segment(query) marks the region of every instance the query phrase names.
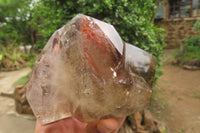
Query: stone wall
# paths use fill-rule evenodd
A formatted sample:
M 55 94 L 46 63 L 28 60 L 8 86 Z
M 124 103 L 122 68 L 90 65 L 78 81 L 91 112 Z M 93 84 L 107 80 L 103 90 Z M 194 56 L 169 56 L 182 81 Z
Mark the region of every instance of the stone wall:
M 193 36 L 198 34 L 198 32 L 194 30 L 194 28 L 193 26 L 196 21 L 200 19 L 199 18 L 193 19 L 195 18 L 184 18 L 186 19 L 181 19 L 165 20 L 157 21 L 156 24 L 157 26 L 166 30 L 166 36 L 164 40 L 167 44 L 167 47 L 165 48 L 177 48 L 181 47 L 184 43 L 184 42 L 188 37 Z

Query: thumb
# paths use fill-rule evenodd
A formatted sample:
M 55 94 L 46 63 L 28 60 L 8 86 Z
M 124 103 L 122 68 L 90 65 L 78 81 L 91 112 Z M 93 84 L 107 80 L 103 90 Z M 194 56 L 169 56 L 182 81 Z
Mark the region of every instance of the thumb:
M 117 132 L 117 131 L 119 128 L 119 123 L 117 119 L 115 118 L 109 118 L 111 119 L 101 120 L 100 120 L 97 126 L 97 130 L 101 133 L 108 133 Z

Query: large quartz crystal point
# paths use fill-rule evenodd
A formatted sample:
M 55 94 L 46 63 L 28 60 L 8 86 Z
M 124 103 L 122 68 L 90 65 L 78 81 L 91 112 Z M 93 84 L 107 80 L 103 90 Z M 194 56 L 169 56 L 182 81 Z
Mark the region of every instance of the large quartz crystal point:
M 44 124 L 72 116 L 84 122 L 88 122 L 110 117 L 121 117 L 141 110 L 148 105 L 155 73 L 156 65 L 156 61 L 155 57 L 136 47 L 123 42 L 119 35 L 112 25 L 84 15 L 79 14 L 64 26 L 56 31 L 51 37 L 41 53 L 34 66 L 28 82 L 27 93 L 27 98 L 32 108 L 35 115 L 40 122 Z

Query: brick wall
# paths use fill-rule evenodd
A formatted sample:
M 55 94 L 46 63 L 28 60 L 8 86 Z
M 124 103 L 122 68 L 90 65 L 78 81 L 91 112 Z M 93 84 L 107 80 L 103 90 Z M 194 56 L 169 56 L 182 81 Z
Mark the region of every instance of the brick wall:
M 166 30 L 166 36 L 164 40 L 167 44 L 167 47 L 165 48 L 178 48 L 184 44 L 184 39 L 185 41 L 188 37 L 193 36 L 198 34 L 198 32 L 194 30 L 194 26 L 193 28 L 194 23 L 198 20 L 200 20 L 199 16 L 198 18 L 183 18 L 167 20 L 163 20 L 155 22 L 158 27 L 163 28 Z

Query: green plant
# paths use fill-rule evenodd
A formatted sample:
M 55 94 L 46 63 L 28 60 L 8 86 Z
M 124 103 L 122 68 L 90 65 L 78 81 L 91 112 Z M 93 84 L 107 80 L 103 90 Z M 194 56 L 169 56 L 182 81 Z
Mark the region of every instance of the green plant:
M 189 46 L 196 46 L 200 47 L 200 34 L 192 37 L 189 37 L 186 42 L 186 47 Z
M 17 48 L 13 47 L 12 48 L 10 47 L 2 47 L 4 46 L 1 47 L 2 51 L 2 59 L 5 57 L 14 62 L 18 61 L 21 57 L 21 53 L 19 52 L 18 52 Z
M 184 126 L 181 126 L 180 129 L 180 133 L 184 133 L 185 131 L 185 130 Z
M 128 115 L 127 118 L 128 120 L 132 120 L 134 118 L 133 115 Z
M 0 53 L 0 62 L 3 58 L 3 53 Z
M 194 91 L 189 92 L 193 94 L 192 95 L 196 98 L 200 99 L 200 91 L 192 90 Z
M 175 57 L 176 58 L 184 64 L 193 65 L 200 66 L 200 34 L 198 34 L 198 35 L 187 38 L 187 39 L 183 48 L 183 50 L 176 54 Z M 200 30 L 200 21 L 197 21 L 194 25 L 194 26 L 196 30 Z M 195 63 L 193 62 L 194 60 L 195 62 Z
M 21 84 L 26 84 L 30 75 L 30 73 L 28 73 L 28 74 L 20 78 L 16 81 L 14 82 L 12 86 L 15 86 Z
M 194 25 L 195 29 L 198 31 L 200 31 L 200 21 L 196 21 Z
M 156 96 L 158 93 L 158 88 L 157 87 L 153 87 L 153 90 L 151 96 L 151 101 L 157 101 L 157 97 Z
M 27 66 L 27 61 L 31 68 L 33 66 L 33 62 L 36 60 L 37 56 L 37 54 L 33 53 L 25 53 L 21 51 L 20 52 L 18 47 L 14 47 L 13 45 L 13 47 L 9 45 L 7 47 L 3 46 L 0 45 L 0 70 L 8 71 L 12 70 L 16 70 L 21 68 Z
M 0 61 L 2 61 L 4 55 L 3 50 L 1 44 L 0 46 Z
M 168 103 L 167 99 L 163 93 L 158 87 L 159 86 L 157 86 L 153 88 L 154 91 L 152 92 L 151 99 L 151 106 L 149 108 L 150 111 L 155 114 L 159 117 L 165 118 L 165 117 L 169 115 L 169 112 L 168 107 L 169 103 Z
M 0 44 L 4 45 L 5 46 L 10 44 L 11 43 L 15 42 L 20 45 L 21 43 L 25 44 L 29 44 L 31 43 L 30 32 L 30 27 L 29 22 L 31 14 L 30 11 L 30 6 L 31 0 L 1 0 L 0 3 Z
M 30 56 L 32 57 L 29 61 L 28 66 L 29 64 L 29 67 L 33 68 L 34 64 L 38 57 L 38 55 L 32 55 L 34 56 Z
M 180 51 L 182 52 L 177 53 L 176 58 L 177 59 L 183 63 L 181 64 L 195 65 L 200 66 L 200 47 L 196 46 L 186 46 L 185 45 L 184 50 Z M 194 61 L 197 63 L 192 63 Z

